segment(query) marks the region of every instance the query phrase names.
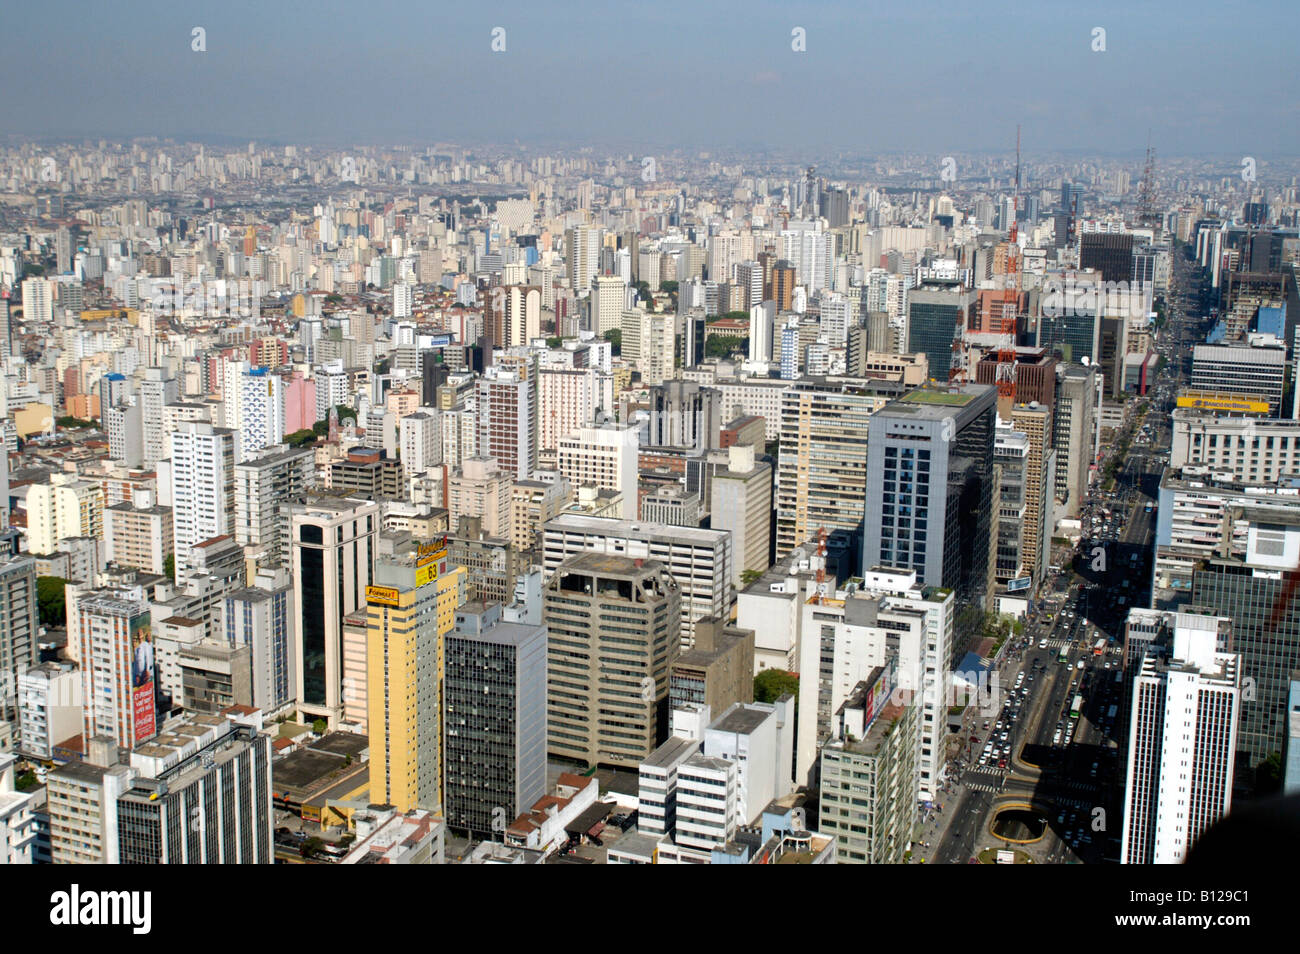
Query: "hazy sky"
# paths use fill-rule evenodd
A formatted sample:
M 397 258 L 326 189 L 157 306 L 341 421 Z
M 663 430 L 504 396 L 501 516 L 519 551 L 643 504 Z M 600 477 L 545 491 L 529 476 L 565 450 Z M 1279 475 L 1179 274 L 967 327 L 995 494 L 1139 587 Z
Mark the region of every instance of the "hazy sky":
M 1290 0 L 1243 3 L 1163 0 L 934 3 L 922 0 L 801 3 L 646 0 L 642 3 L 271 0 L 73 2 L 44 0 L 7 6 L 0 72 L 0 133 L 39 137 L 155 135 L 333 143 L 454 141 L 721 147 L 944 153 L 1012 148 L 1017 122 L 1023 125 L 1026 154 L 1064 150 L 1126 154 L 1144 149 L 1149 128 L 1160 155 L 1300 155 L 1299 2 Z M 191 30 L 205 28 L 207 52 L 191 51 Z M 794 27 L 806 30 L 806 53 L 791 50 Z M 494 27 L 505 29 L 506 52 L 491 51 Z M 1093 28 L 1105 28 L 1105 52 L 1093 52 Z

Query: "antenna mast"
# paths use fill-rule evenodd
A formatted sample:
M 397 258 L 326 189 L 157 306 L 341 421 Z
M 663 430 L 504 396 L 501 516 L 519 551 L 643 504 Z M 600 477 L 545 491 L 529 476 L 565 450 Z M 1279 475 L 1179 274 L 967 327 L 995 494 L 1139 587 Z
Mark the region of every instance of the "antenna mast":
M 1021 280 L 1018 250 L 1018 225 L 1019 195 L 1021 183 L 1020 138 L 1020 125 L 1017 132 L 1015 184 L 1013 198 L 1013 217 L 1010 229 L 999 320 L 999 332 L 995 380 L 1000 402 L 1004 399 L 1014 406 L 1016 393 L 1015 371 L 1017 319 L 1019 309 Z

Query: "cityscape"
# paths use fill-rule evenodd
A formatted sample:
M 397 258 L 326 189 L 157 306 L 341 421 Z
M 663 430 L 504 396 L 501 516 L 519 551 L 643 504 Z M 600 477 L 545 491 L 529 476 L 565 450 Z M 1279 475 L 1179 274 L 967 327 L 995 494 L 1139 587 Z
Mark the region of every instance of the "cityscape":
M 917 149 L 908 134 L 867 147 L 823 147 L 775 124 L 752 145 L 601 135 L 597 117 L 586 138 L 271 134 L 251 119 L 248 133 L 64 131 L 73 109 L 44 128 L 16 121 L 0 140 L 0 864 L 1188 865 L 1223 853 L 1263 811 L 1300 821 L 1300 156 L 1235 155 L 1236 143 L 1143 127 L 1141 138 L 1092 151 L 1044 139 L 1030 108 L 979 128 L 998 148 Z M 485 25 L 484 56 L 523 44 L 519 29 Z M 75 886 L 52 902 L 56 925 L 84 910 Z M 796 55 L 818 35 L 792 23 L 778 39 Z M 194 26 L 182 46 L 203 55 L 219 34 Z M 1080 35 L 1083 52 L 1107 53 L 1106 29 Z

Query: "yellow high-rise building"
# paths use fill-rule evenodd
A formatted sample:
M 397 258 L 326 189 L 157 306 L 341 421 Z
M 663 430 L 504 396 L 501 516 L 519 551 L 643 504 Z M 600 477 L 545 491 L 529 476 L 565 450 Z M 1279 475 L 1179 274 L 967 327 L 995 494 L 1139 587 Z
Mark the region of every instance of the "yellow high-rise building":
M 421 544 L 408 557 L 381 559 L 374 568 L 375 584 L 367 587 L 367 701 L 370 748 L 370 802 L 388 804 L 403 812 L 418 809 L 441 811 L 442 796 L 441 723 L 442 637 L 454 621 L 455 602 L 464 597 L 464 568 L 448 571 L 446 541 Z

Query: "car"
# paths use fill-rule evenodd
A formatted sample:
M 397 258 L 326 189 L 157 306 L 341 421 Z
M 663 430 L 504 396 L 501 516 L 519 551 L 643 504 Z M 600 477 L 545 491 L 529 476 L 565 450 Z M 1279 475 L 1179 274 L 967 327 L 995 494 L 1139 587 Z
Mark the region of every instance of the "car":
M 1038 648 L 1041 649 L 1047 649 L 1048 641 L 1046 637 L 1045 637 L 1039 641 Z

